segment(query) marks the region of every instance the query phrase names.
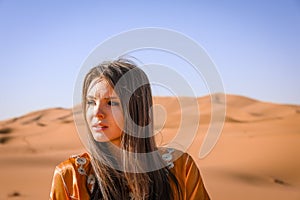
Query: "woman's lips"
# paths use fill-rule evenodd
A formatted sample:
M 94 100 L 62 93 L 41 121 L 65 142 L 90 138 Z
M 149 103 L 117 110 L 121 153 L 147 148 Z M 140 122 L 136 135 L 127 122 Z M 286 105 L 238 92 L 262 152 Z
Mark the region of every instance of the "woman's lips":
M 108 126 L 96 124 L 97 125 L 93 125 L 92 128 L 95 132 L 101 132 L 107 129 L 108 127 Z

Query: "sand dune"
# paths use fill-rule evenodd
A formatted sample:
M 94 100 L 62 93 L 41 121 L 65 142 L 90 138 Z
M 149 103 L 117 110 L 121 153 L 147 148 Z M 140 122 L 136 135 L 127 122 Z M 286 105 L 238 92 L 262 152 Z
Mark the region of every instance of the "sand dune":
M 300 149 L 300 106 L 294 105 L 282 105 L 263 102 L 241 96 L 227 95 L 226 100 L 227 109 L 224 128 L 221 136 L 217 144 L 211 153 L 203 159 L 199 159 L 199 152 L 210 122 L 211 115 L 210 111 L 211 105 L 209 97 L 203 97 L 198 99 L 200 115 L 200 126 L 188 151 L 198 163 L 208 191 L 213 199 L 237 200 L 268 199 L 278 200 L 285 199 L 300 200 L 300 161 L 299 157 Z M 84 151 L 73 122 L 72 109 L 53 108 L 30 113 L 21 117 L 0 121 L 0 153 L 1 157 L 0 168 L 0 199 L 48 199 L 49 191 L 53 172 L 56 165 L 70 156 Z M 158 121 L 155 125 L 159 129 L 163 127 L 157 135 L 158 144 L 164 144 L 173 139 L 179 127 L 182 112 L 189 113 L 191 118 L 195 113 L 189 104 L 190 98 L 183 99 L 184 107 L 180 107 L 177 99 L 168 97 L 157 97 L 154 102 L 159 105 L 158 112 Z M 215 101 L 222 101 L 216 97 Z

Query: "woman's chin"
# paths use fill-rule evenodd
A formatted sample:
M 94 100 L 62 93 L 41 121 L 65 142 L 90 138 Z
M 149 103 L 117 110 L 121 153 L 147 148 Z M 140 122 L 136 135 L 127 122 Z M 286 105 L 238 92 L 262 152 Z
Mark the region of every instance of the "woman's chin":
M 121 138 L 120 137 L 114 138 L 108 138 L 104 133 L 100 132 L 93 132 L 92 134 L 95 141 L 102 143 L 111 143 L 117 146 L 121 146 L 120 145 Z
M 107 142 L 110 140 L 105 136 L 106 135 L 100 132 L 95 132 L 97 133 L 93 133 L 93 137 L 95 141 L 100 142 Z

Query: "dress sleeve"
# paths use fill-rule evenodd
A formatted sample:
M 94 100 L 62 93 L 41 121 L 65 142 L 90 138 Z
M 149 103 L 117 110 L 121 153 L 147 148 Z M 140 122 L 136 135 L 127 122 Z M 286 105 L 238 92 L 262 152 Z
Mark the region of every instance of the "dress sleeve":
M 50 195 L 50 200 L 68 200 L 70 199 L 68 193 L 65 182 L 61 173 L 61 170 L 57 167 L 56 167 L 53 178 L 52 183 L 52 185 Z
M 185 168 L 185 194 L 185 198 L 183 199 L 190 200 L 210 200 L 210 198 L 205 188 L 200 172 L 195 162 L 192 158 L 192 157 L 187 154 L 186 156 L 187 156 Z

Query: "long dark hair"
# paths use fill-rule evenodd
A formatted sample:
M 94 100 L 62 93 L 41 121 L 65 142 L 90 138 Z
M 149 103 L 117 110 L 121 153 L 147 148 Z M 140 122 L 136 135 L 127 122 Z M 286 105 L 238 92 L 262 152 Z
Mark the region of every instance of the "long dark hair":
M 157 199 L 170 200 L 175 198 L 180 199 L 181 193 L 177 179 L 163 163 L 164 163 L 159 153 L 154 139 L 153 128 L 152 94 L 149 81 L 146 75 L 133 61 L 126 59 L 120 59 L 110 62 L 104 62 L 97 66 L 91 69 L 84 79 L 83 94 L 83 111 L 86 112 L 86 101 L 87 91 L 91 83 L 95 80 L 105 79 L 112 87 L 120 99 L 124 117 L 124 129 L 121 138 L 121 144 L 120 151 L 117 151 L 112 154 L 113 144 L 108 143 L 100 143 L 96 141 L 89 135 L 91 161 L 97 180 L 96 186 L 91 194 L 91 199 L 102 199 L 109 200 L 114 199 L 118 200 L 123 199 Z M 146 158 L 137 159 L 135 154 L 147 154 Z M 156 166 L 162 166 L 151 170 L 147 170 L 154 162 Z

